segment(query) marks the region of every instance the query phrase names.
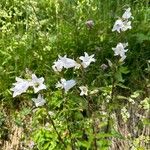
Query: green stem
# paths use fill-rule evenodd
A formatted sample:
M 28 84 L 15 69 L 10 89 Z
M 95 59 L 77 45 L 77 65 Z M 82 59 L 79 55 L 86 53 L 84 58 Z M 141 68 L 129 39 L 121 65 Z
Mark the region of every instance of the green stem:
M 48 112 L 48 108 L 46 106 L 47 113 L 50 121 L 58 137 L 60 142 L 64 145 L 65 148 L 67 148 L 66 144 L 65 143 L 61 137 L 61 136 L 57 130 L 57 129 L 53 120 Z
M 112 84 L 111 97 L 111 98 L 108 105 L 108 113 L 109 111 L 108 116 L 108 122 L 106 128 L 106 133 L 109 133 L 110 131 L 110 127 L 111 113 L 112 113 L 111 110 L 111 104 L 113 103 L 115 88 L 115 79 L 114 74 L 115 76 L 115 70 L 113 73 Z
M 95 115 L 93 113 L 92 121 L 93 119 L 92 127 L 93 125 L 93 129 L 94 141 L 94 150 L 98 150 L 97 144 L 97 140 L 96 135 L 97 134 L 96 127 Z

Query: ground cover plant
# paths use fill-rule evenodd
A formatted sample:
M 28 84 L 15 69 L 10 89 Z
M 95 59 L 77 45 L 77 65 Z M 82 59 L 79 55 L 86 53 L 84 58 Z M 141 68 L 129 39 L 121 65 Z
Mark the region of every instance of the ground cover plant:
M 0 7 L 0 92 L 0 148 L 3 150 L 65 150 L 148 150 L 150 147 L 150 124 L 149 120 L 150 100 L 150 4 L 149 0 L 115 0 L 111 1 L 107 0 L 0 0 Z

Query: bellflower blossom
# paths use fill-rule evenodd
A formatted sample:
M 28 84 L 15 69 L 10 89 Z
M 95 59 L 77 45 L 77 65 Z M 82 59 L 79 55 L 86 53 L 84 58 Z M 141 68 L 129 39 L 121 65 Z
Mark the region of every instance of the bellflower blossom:
M 119 34 L 120 32 L 124 26 L 124 24 L 122 20 L 120 19 L 116 20 L 116 21 L 113 27 L 112 31 L 117 31 Z
M 16 76 L 16 81 L 18 82 L 14 83 L 13 82 L 14 87 L 10 89 L 10 90 L 14 92 L 13 95 L 13 97 L 15 97 L 22 94 L 22 93 L 26 92 L 30 85 L 30 82 L 27 80 L 17 77 Z
M 128 20 L 131 18 L 133 18 L 133 17 L 130 11 L 132 9 L 130 8 L 126 9 L 126 10 L 122 16 L 122 18 L 120 18 L 117 20 L 116 21 L 112 29 L 112 31 L 117 31 L 119 34 L 121 31 L 125 31 L 132 28 L 131 23 L 132 22 Z
M 64 68 L 66 68 L 66 69 L 75 67 L 75 69 L 78 65 L 78 64 L 75 60 L 68 58 L 67 58 L 66 54 L 64 57 L 59 56 L 60 61 L 63 63 Z
M 52 67 L 55 72 L 58 72 L 56 71 L 61 72 L 63 68 L 63 63 L 59 60 L 57 61 L 55 61 L 53 66 Z
M 118 43 L 116 47 L 111 49 L 114 51 L 114 56 L 116 56 L 120 55 L 122 62 L 126 57 L 125 52 L 129 51 L 127 50 L 129 49 L 125 49 L 128 45 L 128 43 Z
M 82 64 L 83 68 L 87 68 L 90 64 L 91 62 L 95 62 L 96 61 L 94 57 L 93 59 L 94 55 L 94 54 L 90 56 L 85 52 L 84 51 L 85 56 L 78 57 L 80 58 L 78 59 L 82 60 L 81 66 Z
M 86 95 L 87 97 L 88 93 L 88 88 L 85 86 L 80 86 L 79 88 L 81 91 L 80 96 Z
M 46 89 L 46 85 L 43 84 L 44 80 L 44 78 L 43 77 L 39 78 L 36 78 L 38 77 L 34 74 L 32 74 L 32 79 L 30 83 L 32 87 L 33 85 L 34 93 L 40 92 L 38 91 L 45 89 Z
M 74 85 L 75 87 L 76 83 L 75 80 L 71 79 L 72 80 L 66 80 L 62 78 L 63 79 L 59 80 L 61 81 L 56 84 L 56 88 L 60 88 L 65 90 L 65 93 L 67 93 L 69 89 L 71 89 Z
M 122 17 L 124 20 L 128 20 L 129 18 L 133 18 L 131 11 L 131 8 L 127 8 L 122 16 Z
M 68 58 L 67 58 L 66 54 L 64 57 L 58 56 L 60 58 L 56 61 L 55 61 L 53 66 L 52 67 L 54 71 L 56 71 L 61 72 L 63 68 L 67 68 L 65 69 L 76 67 L 74 68 L 79 68 L 80 67 L 80 63 L 79 65 L 75 60 Z
M 32 101 L 34 101 L 36 107 L 43 106 L 46 102 L 42 95 L 40 94 L 39 93 L 37 98 L 32 98 Z
M 125 31 L 132 28 L 131 25 L 131 21 L 129 21 L 125 20 L 123 23 L 124 26 L 123 26 L 121 30 L 124 31 Z
M 120 31 L 125 31 L 132 28 L 131 25 L 131 21 L 125 20 L 124 21 L 120 19 L 116 20 L 116 21 L 113 27 L 112 31 L 118 31 L 116 32 L 120 33 Z

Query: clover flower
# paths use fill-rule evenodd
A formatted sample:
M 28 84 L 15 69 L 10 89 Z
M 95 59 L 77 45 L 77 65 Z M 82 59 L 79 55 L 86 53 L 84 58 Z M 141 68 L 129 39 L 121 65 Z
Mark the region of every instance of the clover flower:
M 88 88 L 85 86 L 80 86 L 79 88 L 81 91 L 80 96 L 86 95 L 87 97 L 88 93 Z
M 32 101 L 34 101 L 36 107 L 43 106 L 46 102 L 42 95 L 40 94 L 39 93 L 37 98 L 32 98 Z
M 122 61 L 126 58 L 125 52 L 129 51 L 127 50 L 129 49 L 125 49 L 128 45 L 128 43 L 118 43 L 116 47 L 111 49 L 114 51 L 114 56 L 118 56 L 119 55 L 120 56 Z
M 82 64 L 83 68 L 87 68 L 91 63 L 91 62 L 95 62 L 96 61 L 94 57 L 93 59 L 94 55 L 94 54 L 90 56 L 85 52 L 84 51 L 85 56 L 78 57 L 80 58 L 78 59 L 82 60 L 81 66 Z
M 30 85 L 30 82 L 27 80 L 17 77 L 16 76 L 16 81 L 18 82 L 14 83 L 13 82 L 14 87 L 10 89 L 10 90 L 14 92 L 13 95 L 13 97 L 19 96 L 20 95 L 25 92 L 26 92 Z
M 43 77 L 39 78 L 36 78 L 38 77 L 34 74 L 32 74 L 32 80 L 30 81 L 30 85 L 33 87 L 34 91 L 34 93 L 36 93 L 40 91 L 41 90 L 46 89 L 46 85 L 43 84 L 44 80 L 44 78 Z
M 63 79 L 59 80 L 61 81 L 56 84 L 56 88 L 60 88 L 65 90 L 65 93 L 67 93 L 69 89 L 70 90 L 73 86 L 77 85 L 76 84 L 75 80 L 71 79 L 72 80 L 66 80 L 62 78 Z

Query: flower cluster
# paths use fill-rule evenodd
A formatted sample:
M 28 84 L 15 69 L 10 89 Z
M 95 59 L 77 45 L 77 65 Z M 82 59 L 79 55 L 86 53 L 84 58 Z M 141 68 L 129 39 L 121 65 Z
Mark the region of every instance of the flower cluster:
M 125 31 L 132 28 L 131 25 L 131 21 L 128 20 L 131 18 L 133 18 L 131 11 L 131 8 L 128 8 L 128 10 L 127 8 L 122 16 L 123 17 L 117 20 L 116 21 L 113 27 L 112 31 L 118 31 L 116 32 L 120 33 L 120 31 Z M 119 56 L 121 57 L 120 61 L 124 61 L 124 60 L 126 57 L 125 53 L 129 50 L 128 49 L 124 49 L 128 46 L 128 43 L 118 43 L 116 47 L 111 49 L 114 51 L 114 56 Z
M 34 91 L 34 93 L 36 93 L 40 91 L 41 90 L 46 89 L 46 86 L 42 83 L 44 82 L 44 78 L 43 77 L 39 78 L 36 78 L 38 77 L 34 74 L 32 74 L 32 78 L 30 79 L 24 79 L 17 77 L 16 76 L 16 80 L 17 82 L 12 84 L 15 86 L 11 88 L 11 91 L 15 92 L 13 93 L 13 97 L 15 97 L 22 94 L 23 93 L 25 93 L 29 87 L 33 87 Z
M 46 85 L 44 83 L 44 79 L 43 77 L 39 78 L 34 74 L 28 73 L 30 74 L 30 78 L 28 79 L 23 79 L 19 77 L 16 77 L 16 83 L 13 83 L 13 87 L 10 89 L 13 93 L 13 97 L 15 97 L 20 95 L 23 93 L 27 92 L 27 91 L 29 87 L 33 88 L 34 93 L 37 93 L 42 90 L 46 89 Z M 95 62 L 94 55 L 89 56 L 85 51 L 85 56 L 82 56 L 78 58 L 82 61 L 79 63 L 78 63 L 74 60 L 70 58 L 67 58 L 66 54 L 63 58 L 62 56 L 58 56 L 58 60 L 54 62 L 54 64 L 52 67 L 55 72 L 61 72 L 63 69 L 64 67 L 65 69 L 72 68 L 78 69 L 82 66 L 83 68 L 87 68 L 92 62 Z M 76 81 L 72 79 L 71 80 L 67 80 L 63 78 L 61 78 L 60 83 L 59 81 L 56 85 L 56 88 L 60 88 L 65 90 L 65 93 L 67 93 L 70 89 L 76 85 Z M 43 106 L 46 102 L 42 95 L 39 93 L 37 97 L 38 98 L 32 98 L 32 100 L 35 104 L 36 107 Z M 82 86 L 78 88 L 81 90 L 80 96 L 81 95 L 87 95 L 88 90 L 87 89 L 86 87 Z
M 113 27 L 112 31 L 118 31 L 116 32 L 120 33 L 120 31 L 125 31 L 132 28 L 131 25 L 131 21 L 129 21 L 130 18 L 134 18 L 132 17 L 131 8 L 127 8 L 129 9 L 126 9 L 124 13 L 120 19 L 119 17 L 118 21 L 117 19 Z
M 82 61 L 81 64 L 78 63 L 74 60 L 70 58 L 66 58 L 68 57 L 66 55 L 62 57 L 62 55 L 61 57 L 59 54 L 58 59 L 57 61 L 54 61 L 54 65 L 52 67 L 55 72 L 61 72 L 63 68 L 67 69 L 69 68 L 73 68 L 78 69 L 82 66 L 83 68 L 87 68 L 91 63 L 91 62 L 95 62 L 94 55 L 89 56 L 85 51 L 84 54 L 86 56 L 82 56 L 78 58 Z
M 80 56 L 79 58 L 81 61 L 82 62 L 78 63 L 74 60 L 70 58 L 67 58 L 66 54 L 64 57 L 58 56 L 58 60 L 54 62 L 54 65 L 52 67 L 55 72 L 61 72 L 63 68 L 67 69 L 69 68 L 73 68 L 77 69 L 81 68 L 82 65 L 82 68 L 87 68 L 91 63 L 96 61 L 94 57 L 94 54 L 90 56 L 89 57 L 88 53 L 84 52 L 84 56 Z M 56 88 L 60 88 L 65 90 L 65 93 L 67 93 L 70 89 L 76 85 L 76 81 L 72 79 L 71 80 L 67 80 L 63 78 L 61 78 L 61 80 L 56 84 Z M 83 95 L 87 95 L 87 90 L 83 87 L 85 86 L 82 86 L 78 88 L 82 91 L 81 92 L 80 95 L 82 96 Z
M 76 69 L 86 69 L 91 63 L 96 61 L 94 57 L 94 53 L 93 55 L 90 55 L 86 52 L 84 52 L 84 56 L 80 56 L 78 60 L 80 61 L 78 62 L 73 59 L 67 57 L 67 55 L 62 56 L 58 55 L 58 59 L 55 61 L 54 62 L 52 68 L 55 72 L 59 72 L 63 71 L 63 69 L 75 68 Z M 13 91 L 13 97 L 14 97 L 18 96 L 27 91 L 29 87 L 33 88 L 34 93 L 38 93 L 40 91 L 44 89 L 46 89 L 46 85 L 42 82 L 44 82 L 44 78 L 43 77 L 39 78 L 34 74 L 29 75 L 31 76 L 30 79 L 24 79 L 17 77 L 16 78 L 16 83 L 13 83 L 13 88 L 12 86 L 11 91 Z M 127 8 L 122 16 L 122 17 L 117 20 L 116 21 L 113 27 L 112 31 L 117 31 L 119 34 L 121 31 L 125 31 L 132 28 L 131 25 L 131 21 L 128 19 L 132 18 L 131 8 Z M 64 89 L 65 93 L 66 93 L 77 84 L 75 80 L 73 79 L 67 80 L 63 78 L 61 78 L 56 84 L 56 88 L 59 88 Z M 128 46 L 128 43 L 118 43 L 116 47 L 111 49 L 114 51 L 114 56 L 120 56 L 122 61 L 126 58 L 126 54 L 125 53 L 129 50 L 125 48 Z M 42 95 L 40 94 L 39 93 L 37 98 L 32 98 L 32 99 L 35 103 L 36 107 L 44 105 L 45 101 L 46 102 Z M 79 85 L 80 92 L 81 90 L 80 96 L 86 95 L 84 96 L 87 96 L 89 92 L 90 93 L 87 86 L 82 86 L 84 85 L 80 86 Z M 92 20 L 90 20 L 86 22 L 87 25 L 91 27 L 95 24 L 94 23 Z M 104 64 L 100 66 L 103 70 L 107 69 L 108 66 Z M 92 92 L 95 93 L 95 91 Z
M 125 52 L 129 51 L 127 50 L 129 49 L 125 49 L 128 45 L 128 43 L 118 43 L 116 47 L 111 49 L 114 51 L 114 56 L 118 56 L 118 54 L 121 58 L 121 62 L 122 61 L 126 58 Z
M 32 86 L 34 93 L 38 93 L 40 91 L 44 89 L 46 89 L 46 85 L 44 83 L 43 85 L 44 79 L 43 77 L 39 78 L 34 74 L 32 74 L 31 77 L 31 79 L 24 79 L 17 77 L 16 76 L 16 81 L 18 82 L 14 83 L 13 82 L 13 87 L 9 90 L 13 91 L 13 97 L 15 97 L 21 95 L 21 94 L 26 92 L 30 86 L 31 88 Z M 45 103 L 45 100 L 44 100 L 42 95 L 39 94 L 37 99 L 33 98 L 35 99 L 31 99 L 35 102 L 36 107 L 41 106 Z

